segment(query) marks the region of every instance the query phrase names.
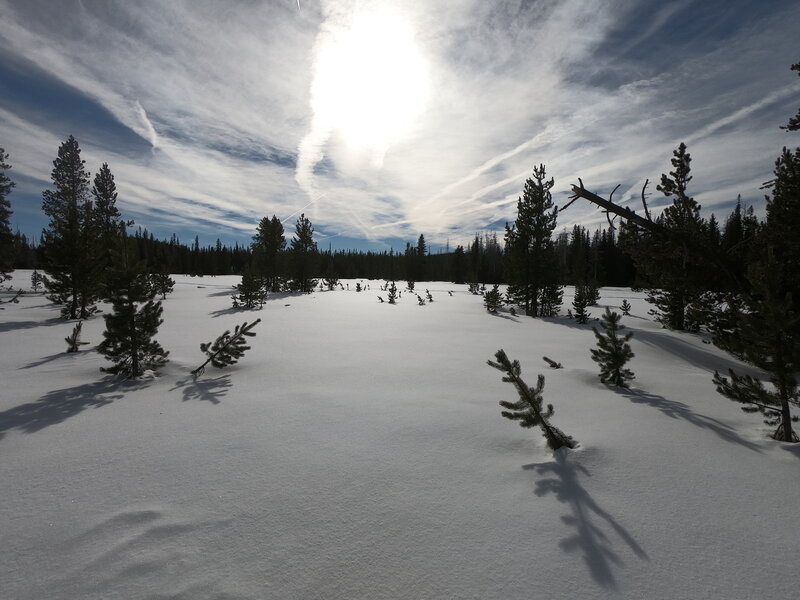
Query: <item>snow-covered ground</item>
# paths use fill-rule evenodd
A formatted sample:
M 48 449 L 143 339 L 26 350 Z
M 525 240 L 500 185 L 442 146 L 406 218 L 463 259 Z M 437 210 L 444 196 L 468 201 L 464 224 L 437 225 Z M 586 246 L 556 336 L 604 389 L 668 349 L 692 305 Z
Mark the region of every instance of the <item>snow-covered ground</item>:
M 643 295 L 606 287 L 592 317 L 628 298 L 634 309 L 622 322 L 634 331 L 631 391 L 601 385 L 588 349 L 596 345 L 591 328 L 563 318 L 544 320 L 488 314 L 466 287 L 437 282 L 418 284 L 417 290 L 431 289 L 435 302 L 422 307 L 407 293 L 396 306 L 378 303 L 378 281 L 367 292 L 339 291 L 271 298 L 260 312 L 233 311 L 229 295 L 237 277 L 176 278 L 175 292 L 164 303 L 164 323 L 157 338 L 170 353 L 170 362 L 152 378 L 134 382 L 116 381 L 98 370 L 107 363 L 93 348 L 102 340 L 102 317 L 84 322 L 84 350 L 67 355 L 64 339 L 73 329 L 42 296 L 27 295 L 0 312 L 0 597 L 11 599 L 420 599 L 424 598 L 525 599 L 537 598 L 740 599 L 800 597 L 798 498 L 800 494 L 800 447 L 771 441 L 758 415 L 749 415 L 715 392 L 712 371 L 741 365 L 697 336 L 665 331 L 649 319 Z M 580 442 L 577 450 L 549 452 L 539 431 L 524 429 L 500 416 L 499 400 L 516 400 L 515 390 L 485 363 L 500 347 L 522 363 L 522 375 L 532 386 L 538 373 L 546 374 L 545 400 L 555 405 L 554 423 Z M 250 350 L 236 366 L 193 379 L 188 372 L 203 361 L 198 344 L 261 316 Z M 17 271 L 11 285 L 29 287 L 30 271 Z M 548 369 L 543 355 L 564 363 L 563 370 Z

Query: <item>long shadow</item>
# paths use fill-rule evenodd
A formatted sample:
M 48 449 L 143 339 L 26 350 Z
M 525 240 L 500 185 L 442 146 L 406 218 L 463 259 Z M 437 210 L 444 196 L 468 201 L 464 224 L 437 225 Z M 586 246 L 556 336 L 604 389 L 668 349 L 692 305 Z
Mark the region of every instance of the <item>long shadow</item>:
M 493 317 L 500 318 L 512 321 L 513 322 L 519 322 L 518 318 L 509 314 L 503 314 L 499 312 L 495 312 L 497 313 L 490 313 Z
M 177 381 L 174 387 L 170 391 L 183 388 L 183 401 L 205 401 L 215 404 L 219 404 L 232 386 L 229 373 L 215 378 L 209 378 L 188 376 L 184 379 Z
M 0 332 L 4 332 L 25 329 L 29 329 L 42 326 L 52 326 L 69 322 L 62 318 L 58 317 L 39 321 L 29 321 L 7 322 L 0 322 Z
M 38 360 L 18 368 L 21 369 L 28 369 L 37 367 L 42 365 L 59 359 L 68 360 L 73 359 L 76 355 L 76 353 L 69 353 L 62 351 L 57 353 L 43 357 Z
M 698 427 L 709 430 L 725 441 L 737 444 L 749 449 L 760 453 L 762 450 L 758 446 L 739 436 L 734 429 L 722 422 L 710 417 L 695 412 L 687 405 L 681 402 L 667 399 L 659 395 L 653 394 L 638 390 L 614 387 L 614 391 L 627 398 L 634 403 L 647 405 L 657 409 L 666 415 L 672 418 L 686 421 Z
M 47 427 L 61 423 L 89 408 L 99 408 L 107 405 L 118 399 L 122 398 L 125 392 L 140 388 L 144 384 L 140 382 L 125 382 L 109 377 L 97 382 L 52 391 L 35 401 L 20 405 L 0 412 L 0 440 L 4 437 L 6 432 L 15 430 L 25 433 L 35 433 Z
M 731 368 L 740 374 L 747 374 L 763 380 L 763 373 L 757 369 L 743 364 L 731 358 L 710 352 L 676 336 L 656 331 L 636 330 L 632 339 L 639 342 L 665 351 L 684 360 L 688 363 L 712 373 L 716 371 L 726 373 Z
M 541 475 L 550 475 L 536 482 L 535 494 L 540 497 L 552 492 L 560 502 L 565 503 L 571 511 L 560 518 L 567 525 L 574 528 L 574 532 L 559 542 L 559 547 L 568 552 L 581 552 L 584 561 L 593 579 L 602 587 L 612 589 L 616 588 L 615 569 L 622 568 L 624 563 L 614 550 L 612 540 L 604 530 L 603 525 L 612 530 L 640 559 L 649 560 L 648 556 L 644 550 L 627 531 L 605 510 L 599 506 L 579 481 L 579 475 L 591 476 L 588 470 L 580 464 L 575 464 L 568 460 L 563 450 L 555 453 L 555 461 L 550 463 L 524 465 L 522 469 L 534 471 Z

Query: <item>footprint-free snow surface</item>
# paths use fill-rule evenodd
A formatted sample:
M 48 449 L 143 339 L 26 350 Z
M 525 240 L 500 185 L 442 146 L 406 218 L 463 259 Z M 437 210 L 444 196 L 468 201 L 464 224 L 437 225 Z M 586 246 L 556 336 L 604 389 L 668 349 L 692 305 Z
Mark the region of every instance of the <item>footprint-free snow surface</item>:
M 64 339 L 73 328 L 42 295 L 25 295 L 15 304 L 3 293 L 0 329 L 0 597 L 17 600 L 92 599 L 517 599 L 558 598 L 739 599 L 800 597 L 798 498 L 800 494 L 800 446 L 775 442 L 761 420 L 715 392 L 712 371 L 736 367 L 753 372 L 695 335 L 666 331 L 648 317 L 643 295 L 606 287 L 592 317 L 628 298 L 634 310 L 622 323 L 634 332 L 631 390 L 603 386 L 588 350 L 596 345 L 591 327 L 564 318 L 533 319 L 504 312 L 493 317 L 464 286 L 435 282 L 416 284 L 431 291 L 435 302 L 422 306 L 407 292 L 395 306 L 377 301 L 379 282 L 369 281 L 370 291 L 341 290 L 304 295 L 272 295 L 261 311 L 232 310 L 230 296 L 237 277 L 176 277 L 175 292 L 164 301 L 164 322 L 156 339 L 170 352 L 170 362 L 156 373 L 133 382 L 119 381 L 99 371 L 108 362 L 95 351 L 105 326 L 101 315 L 84 322 L 82 351 L 67 355 Z M 498 400 L 516 400 L 516 391 L 485 363 L 500 348 L 521 362 L 523 378 L 532 386 L 538 373 L 546 375 L 545 401 L 555 405 L 554 423 L 580 442 L 576 450 L 548 451 L 540 434 L 501 417 Z M 204 360 L 198 345 L 260 316 L 251 348 L 237 365 L 193 378 L 189 372 Z M 17 271 L 10 285 L 29 288 L 30 272 Z M 549 369 L 543 355 L 562 363 L 564 369 Z M 567 287 L 563 313 L 570 306 L 572 289 Z

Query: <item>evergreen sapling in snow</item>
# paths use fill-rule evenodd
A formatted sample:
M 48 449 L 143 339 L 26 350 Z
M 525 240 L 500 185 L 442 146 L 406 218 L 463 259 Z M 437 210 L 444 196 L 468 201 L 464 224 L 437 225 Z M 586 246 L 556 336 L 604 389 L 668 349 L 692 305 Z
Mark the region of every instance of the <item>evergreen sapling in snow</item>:
M 630 314 L 631 306 L 627 299 L 624 299 L 620 307 L 622 311 L 623 316 L 629 316 Z
M 396 299 L 398 294 L 396 285 L 394 281 L 392 281 L 387 290 L 388 292 L 388 304 L 396 304 Z
M 592 291 L 589 285 L 577 285 L 575 289 L 575 294 L 573 302 L 574 317 L 579 324 L 586 324 L 590 316 L 586 308 L 592 303 Z
M 79 321 L 75 326 L 71 335 L 67 336 L 65 340 L 68 345 L 67 352 L 70 353 L 78 352 L 81 345 L 86 345 L 90 342 L 85 342 L 80 340 L 82 325 L 82 321 Z
M 251 331 L 254 326 L 261 322 L 260 318 L 249 324 L 245 322 L 240 326 L 236 325 L 233 335 L 228 329 L 212 343 L 201 343 L 200 348 L 208 357 L 205 362 L 191 372 L 195 377 L 203 373 L 206 365 L 210 363 L 217 368 L 222 368 L 235 364 L 244 355 L 245 351 L 251 349 L 246 343 L 245 338 L 257 335 Z
M 592 328 L 597 339 L 598 348 L 590 350 L 593 360 L 601 366 L 600 378 L 602 383 L 609 383 L 621 387 L 628 387 L 626 381 L 634 378 L 633 372 L 623 366 L 634 356 L 628 342 L 634 333 L 630 332 L 621 337 L 617 334 L 626 327 L 620 324 L 621 316 L 607 307 L 600 323 L 605 332 L 601 334 L 596 328 Z
M 112 265 L 107 276 L 108 285 L 107 292 L 113 309 L 111 314 L 104 315 L 106 326 L 103 339 L 97 350 L 109 360 L 114 362 L 113 366 L 102 370 L 130 378 L 140 377 L 146 369 L 154 369 L 165 364 L 168 354 L 154 338 L 162 321 L 162 302 L 154 300 L 156 293 L 142 263 L 135 258 L 136 251 L 124 234 L 112 256 Z
M 509 419 L 519 421 L 521 427 L 530 428 L 536 426 L 540 427 L 550 449 L 557 450 L 563 446 L 574 448 L 576 443 L 572 438 L 553 425 L 548 421 L 554 412 L 553 404 L 548 404 L 544 410 L 542 393 L 545 380 L 544 376 L 539 374 L 536 388 L 529 387 L 521 377 L 521 368 L 518 360 L 510 361 L 502 348 L 495 355 L 496 361 L 488 360 L 486 364 L 506 373 L 502 380 L 513 384 L 517 390 L 520 399 L 516 402 L 499 401 L 499 405 L 510 410 L 501 411 L 501 415 Z
M 494 314 L 495 315 L 504 302 L 498 284 L 494 284 L 493 288 L 485 293 L 484 298 L 484 302 L 487 312 Z

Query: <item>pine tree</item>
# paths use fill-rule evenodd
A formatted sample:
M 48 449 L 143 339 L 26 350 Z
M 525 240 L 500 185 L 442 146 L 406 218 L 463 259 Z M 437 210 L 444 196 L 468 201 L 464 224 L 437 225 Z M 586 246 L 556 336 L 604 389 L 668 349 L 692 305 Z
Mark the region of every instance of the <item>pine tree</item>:
M 267 293 L 264 280 L 260 277 L 250 268 L 246 268 L 243 272 L 241 282 L 237 286 L 239 294 L 232 297 L 234 301 L 234 306 L 242 306 L 248 309 L 261 308 L 266 301 L 267 297 Z
M 398 294 L 396 285 L 393 280 L 390 285 L 387 289 L 388 295 L 388 304 L 396 304 L 397 293 Z
M 249 324 L 245 322 L 240 326 L 236 326 L 233 335 L 228 329 L 213 342 L 203 343 L 200 346 L 201 351 L 207 355 L 207 360 L 191 372 L 195 377 L 203 373 L 206 366 L 210 363 L 217 368 L 222 368 L 235 364 L 250 347 L 246 343 L 245 337 L 252 337 L 256 335 L 251 329 L 261 322 L 260 318 Z
M 696 330 L 698 325 L 687 318 L 687 311 L 709 287 L 709 283 L 716 271 L 699 255 L 685 244 L 677 244 L 674 237 L 669 239 L 642 232 L 635 226 L 627 227 L 623 242 L 634 257 L 639 274 L 644 278 L 648 287 L 647 298 L 655 307 L 650 312 L 664 327 L 675 330 Z M 700 206 L 688 193 L 688 187 L 691 180 L 691 158 L 685 144 L 681 143 L 673 153 L 671 164 L 674 170 L 662 175 L 657 189 L 673 201 L 656 220 L 657 224 L 686 240 L 692 240 L 698 246 L 709 247 L 708 225 L 700 216 Z
M 726 348 L 768 373 L 775 391 L 767 391 L 761 382 L 753 378 L 738 375 L 733 371 L 729 372 L 730 380 L 715 372 L 714 381 L 718 391 L 729 398 L 747 405 L 744 410 L 763 412 L 767 424 L 778 426 L 773 435 L 776 439 L 789 442 L 799 441 L 792 427 L 791 405 L 800 406 L 796 373 L 800 372 L 800 269 L 800 242 L 797 237 L 797 229 L 800 225 L 800 147 L 792 151 L 785 148 L 776 163 L 772 185 L 772 197 L 768 198 L 766 222 L 758 231 L 755 243 L 757 258 L 751 262 L 747 276 L 753 287 L 751 293 L 742 300 L 745 308 L 733 312 L 733 330 L 723 337 Z
M 290 251 L 293 277 L 292 282 L 292 288 L 304 293 L 309 293 L 313 291 L 316 285 L 316 280 L 312 278 L 315 270 L 318 256 L 317 246 L 313 239 L 314 230 L 312 224 L 302 213 L 296 224 L 296 233 L 291 242 Z
M 98 351 L 115 364 L 104 371 L 132 378 L 140 377 L 146 370 L 158 368 L 166 362 L 168 354 L 154 338 L 163 321 L 161 317 L 163 310 L 160 301 L 154 300 L 156 294 L 150 278 L 143 265 L 136 257 L 136 247 L 124 234 L 117 243 L 117 249 L 113 251 L 112 264 L 108 276 L 108 298 L 112 305 L 112 313 L 104 315 L 106 326 L 103 340 L 98 347 Z
M 488 313 L 496 314 L 503 303 L 502 295 L 499 289 L 499 285 L 495 284 L 491 290 L 487 291 L 484 295 L 484 305 Z
M 508 262 L 508 275 L 509 285 L 507 294 L 509 302 L 521 306 L 529 316 L 549 316 L 557 312 L 561 302 L 562 290 L 558 283 L 555 252 L 551 236 L 556 224 L 557 209 L 553 205 L 551 191 L 555 181 L 551 178 L 547 181 L 544 164 L 534 168 L 532 177 L 526 180 L 522 196 L 517 203 L 518 216 L 513 226 L 506 225 L 505 238 Z
M 509 419 L 519 421 L 521 427 L 530 428 L 537 426 L 541 428 L 549 448 L 556 451 L 563 446 L 574 448 L 576 444 L 574 440 L 549 422 L 554 412 L 553 404 L 549 404 L 543 410 L 543 399 L 542 395 L 545 379 L 543 375 L 539 374 L 536 388 L 529 387 L 521 377 L 521 370 L 520 363 L 516 360 L 510 361 L 502 348 L 495 355 L 496 362 L 491 360 L 486 361 L 488 365 L 505 373 L 502 381 L 514 384 L 519 396 L 519 401 L 515 402 L 500 401 L 499 405 L 510 410 L 501 411 L 501 415 Z
M 51 220 L 43 233 L 42 248 L 46 271 L 48 275 L 50 298 L 53 302 L 64 305 L 62 315 L 68 319 L 86 318 L 91 314 L 96 288 L 96 275 L 91 248 L 93 241 L 91 222 L 93 209 L 89 196 L 89 175 L 80 156 L 80 149 L 76 140 L 71 136 L 59 148 L 51 176 L 55 189 L 43 191 L 43 211 Z
M 266 279 L 268 291 L 279 292 L 281 288 L 281 259 L 286 243 L 283 224 L 274 214 L 271 219 L 264 217 L 259 223 L 256 234 L 253 238 L 252 248 L 255 270 Z
M 581 324 L 585 324 L 588 322 L 590 315 L 586 308 L 591 304 L 592 291 L 590 285 L 575 285 L 575 293 L 572 305 L 574 310 L 574 315 L 577 322 Z
M 106 271 L 110 266 L 111 260 L 108 249 L 113 247 L 124 231 L 126 226 L 116 205 L 117 195 L 116 186 L 114 178 L 107 163 L 103 163 L 100 169 L 94 177 L 91 193 L 93 200 L 87 234 L 90 238 L 87 249 L 90 254 L 89 259 L 91 271 L 90 277 L 97 283 L 96 294 L 101 295 Z
M 15 184 L 6 174 L 7 170 L 11 169 L 11 165 L 6 163 L 8 156 L 3 147 L 0 147 L 0 283 L 11 278 L 11 273 L 13 270 L 13 237 L 10 224 L 10 217 L 12 213 L 10 201 L 7 198 Z
M 789 131 L 800 131 L 800 109 L 798 109 L 798 113 L 794 116 L 790 118 L 789 123 L 785 126 L 780 127 Z M 791 70 L 799 72 L 798 73 L 800 76 L 800 62 L 791 65 Z
M 729 370 L 729 379 L 715 371 L 713 380 L 718 392 L 730 399 L 745 404 L 742 408 L 745 412 L 761 412 L 767 425 L 778 426 L 772 434 L 777 441 L 799 442 L 791 424 L 798 419 L 791 414 L 791 406 L 800 407 L 800 391 L 797 384 L 796 374 L 800 369 L 800 315 L 793 310 L 791 294 L 781 296 L 774 276 L 774 264 L 761 269 L 762 280 L 757 283 L 750 309 L 740 316 L 736 336 L 740 355 L 769 374 L 773 389 L 769 391 L 758 379 Z
M 596 328 L 592 328 L 597 340 L 598 348 L 590 350 L 592 359 L 600 365 L 601 371 L 599 375 L 602 383 L 609 383 L 621 387 L 628 387 L 626 381 L 634 378 L 633 372 L 624 366 L 634 355 L 628 342 L 633 335 L 631 331 L 621 337 L 617 334 L 626 328 L 620 323 L 621 319 L 620 315 L 607 307 L 602 317 L 600 324 L 604 331 L 601 335 Z
M 622 311 L 623 316 L 629 316 L 630 314 L 631 306 L 627 299 L 623 299 L 623 301 L 620 307 Z
M 166 299 L 167 294 L 173 293 L 175 282 L 170 276 L 168 268 L 165 264 L 157 273 L 151 274 L 151 279 L 154 290 L 156 294 L 161 296 L 162 300 Z

